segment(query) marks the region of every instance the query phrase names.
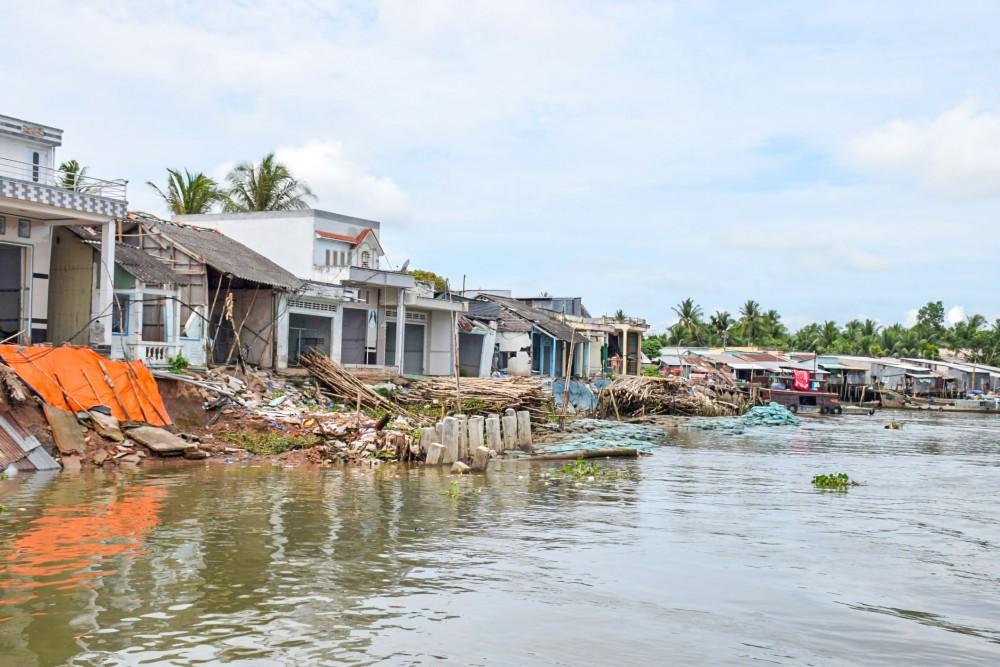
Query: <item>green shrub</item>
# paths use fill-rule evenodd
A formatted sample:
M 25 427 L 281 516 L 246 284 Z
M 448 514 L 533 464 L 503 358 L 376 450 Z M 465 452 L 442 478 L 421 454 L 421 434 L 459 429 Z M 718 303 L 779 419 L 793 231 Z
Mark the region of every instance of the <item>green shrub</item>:
M 189 366 L 189 362 L 180 352 L 176 356 L 168 358 L 168 361 L 170 365 L 170 371 L 177 374 L 183 373 Z
M 280 454 L 297 449 L 314 447 L 322 443 L 321 439 L 316 437 L 292 436 L 274 432 L 261 433 L 250 431 L 237 431 L 224 434 L 223 439 L 254 454 L 261 455 L 271 455 Z

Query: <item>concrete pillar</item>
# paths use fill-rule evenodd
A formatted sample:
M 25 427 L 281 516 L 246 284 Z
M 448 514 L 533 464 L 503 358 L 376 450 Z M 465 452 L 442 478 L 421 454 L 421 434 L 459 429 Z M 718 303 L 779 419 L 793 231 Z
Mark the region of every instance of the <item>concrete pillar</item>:
M 516 413 L 517 431 L 517 441 L 519 447 L 531 447 L 532 441 L 530 413 L 527 411 L 520 411 Z
M 628 330 L 624 327 L 621 329 L 622 333 L 622 375 L 628 375 Z
M 115 239 L 116 221 L 112 219 L 101 226 L 99 293 L 97 312 L 98 319 L 101 324 L 101 337 L 98 343 L 106 346 L 110 349 L 113 341 L 112 328 L 114 293 Z
M 484 446 L 479 446 L 472 451 L 472 469 L 476 471 L 485 471 L 488 464 L 489 456 L 489 449 Z
M 501 425 L 499 415 L 492 415 L 485 419 L 486 447 L 500 453 L 504 450 L 503 443 L 501 436 Z
M 474 452 L 476 448 L 484 444 L 484 436 L 483 432 L 484 426 L 484 418 L 481 416 L 474 416 L 469 418 L 468 423 L 468 443 L 470 451 Z
M 505 416 L 502 418 L 503 444 L 505 450 L 513 449 L 517 448 L 517 421 L 516 416 Z
M 455 415 L 455 417 L 459 422 L 458 426 L 459 442 L 459 460 L 465 460 L 470 458 L 470 452 L 468 436 L 468 415 Z
M 395 335 L 396 341 L 396 357 L 395 361 L 400 375 L 404 374 L 404 354 L 406 314 L 405 297 L 406 290 L 402 288 L 398 289 L 397 304 L 396 329 Z
M 420 430 L 420 438 L 419 443 L 425 454 L 429 451 L 429 445 L 434 442 L 441 442 L 434 427 L 422 427 Z
M 449 464 L 453 463 L 459 459 L 459 420 L 454 417 L 445 417 L 442 423 L 443 427 L 442 431 L 443 439 L 442 443 L 445 447 L 445 458 L 444 463 Z
M 426 457 L 426 464 L 431 465 L 439 465 L 443 463 L 444 456 L 446 451 L 444 445 L 435 442 L 428 445 Z

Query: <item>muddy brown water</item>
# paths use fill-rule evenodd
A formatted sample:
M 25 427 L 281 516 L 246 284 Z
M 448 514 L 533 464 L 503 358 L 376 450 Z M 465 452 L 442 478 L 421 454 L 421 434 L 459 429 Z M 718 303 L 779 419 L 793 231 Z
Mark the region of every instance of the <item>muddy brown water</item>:
M 1000 654 L 1000 417 L 885 413 L 878 416 L 805 419 L 800 427 L 758 428 L 739 435 L 673 430 L 651 458 L 601 462 L 619 474 L 576 483 L 562 478 L 555 463 L 508 464 L 457 482 L 439 470 L 311 470 L 249 465 L 212 465 L 76 475 L 21 475 L 0 484 L 0 661 L 1 665 L 318 665 L 348 663 L 509 665 L 799 664 L 999 664 Z M 843 494 L 814 491 L 809 481 L 815 473 L 843 471 L 866 483 Z M 899 432 L 882 428 L 891 417 L 907 422 Z

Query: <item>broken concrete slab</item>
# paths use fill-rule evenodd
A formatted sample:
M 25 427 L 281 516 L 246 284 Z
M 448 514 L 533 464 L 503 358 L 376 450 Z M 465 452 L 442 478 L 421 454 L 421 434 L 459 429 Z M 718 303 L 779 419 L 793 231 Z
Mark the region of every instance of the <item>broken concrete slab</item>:
M 441 464 L 446 449 L 444 445 L 435 442 L 429 444 L 426 453 L 426 463 L 429 465 L 437 465 Z
M 472 471 L 471 470 L 470 466 L 461 461 L 457 461 L 452 464 L 451 469 L 451 474 L 466 474 Z
M 74 414 L 65 410 L 47 404 L 43 404 L 44 413 L 52 432 L 53 439 L 60 455 L 83 454 L 86 448 L 85 433 Z
M 65 456 L 61 458 L 62 469 L 67 472 L 79 472 L 81 469 L 81 460 L 79 456 Z
M 115 442 L 121 442 L 125 439 L 118 420 L 114 416 L 105 415 L 100 412 L 94 411 L 89 412 L 94 430 L 100 435 Z
M 472 453 L 472 469 L 476 471 L 482 471 L 486 470 L 490 456 L 490 450 L 484 446 L 478 446 Z
M 194 460 L 201 460 L 206 459 L 210 457 L 210 453 L 208 451 L 195 448 L 190 450 L 190 449 L 185 450 L 183 455 L 185 459 Z
M 191 446 L 187 441 L 161 428 L 150 426 L 139 426 L 128 430 L 128 436 L 138 443 L 145 446 L 153 452 L 162 456 L 180 455 Z
M 103 450 L 99 450 L 92 455 L 92 462 L 98 466 L 102 466 L 108 458 L 108 453 Z

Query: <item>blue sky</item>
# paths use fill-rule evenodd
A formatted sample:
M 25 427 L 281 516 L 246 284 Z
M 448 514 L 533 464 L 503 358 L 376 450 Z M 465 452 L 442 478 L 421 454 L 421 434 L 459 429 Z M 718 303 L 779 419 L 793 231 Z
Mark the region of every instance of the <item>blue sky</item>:
M 672 321 L 670 306 L 690 295 L 707 310 L 735 309 L 749 297 L 779 311 L 792 329 L 814 319 L 870 317 L 889 325 L 928 300 L 944 300 L 954 319 L 973 312 L 1000 317 L 997 258 L 1000 247 L 1000 41 L 1000 5 L 989 2 L 822 3 L 805 11 L 802 2 L 430 2 L 218 2 L 21 3 L 5 7 L 0 39 L 16 66 L 0 68 L 1 112 L 66 129 L 62 158 L 77 157 L 95 176 L 128 178 L 131 207 L 164 213 L 145 181 L 163 181 L 165 167 L 184 167 L 222 176 L 233 163 L 275 151 L 318 192 L 316 207 L 381 220 L 390 261 L 430 269 L 469 286 L 582 296 L 593 312 L 611 312 L 620 307 L 661 327 Z

